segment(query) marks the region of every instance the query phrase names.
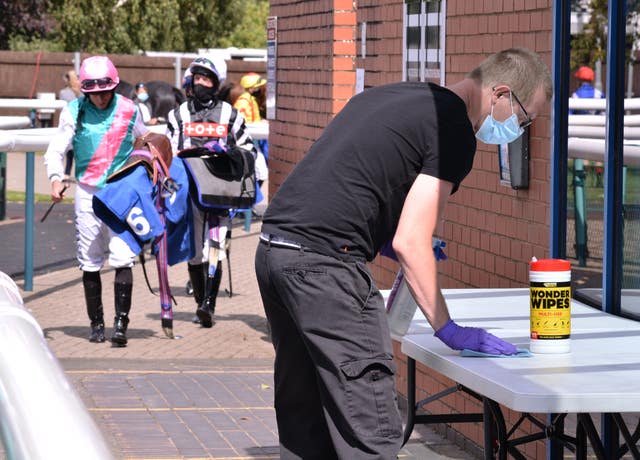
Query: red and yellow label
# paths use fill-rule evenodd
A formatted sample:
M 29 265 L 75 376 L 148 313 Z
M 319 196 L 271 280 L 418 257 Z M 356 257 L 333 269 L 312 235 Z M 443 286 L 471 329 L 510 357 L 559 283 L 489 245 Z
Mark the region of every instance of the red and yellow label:
M 565 339 L 570 337 L 571 328 L 570 315 L 571 293 L 570 282 L 553 283 L 547 282 L 540 282 L 538 283 L 531 283 L 530 296 L 530 328 L 531 338 L 540 340 L 551 339 Z

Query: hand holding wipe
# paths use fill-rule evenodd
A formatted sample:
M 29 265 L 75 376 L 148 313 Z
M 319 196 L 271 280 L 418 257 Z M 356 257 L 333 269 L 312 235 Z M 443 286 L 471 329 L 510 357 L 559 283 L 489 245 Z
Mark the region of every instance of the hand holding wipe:
M 450 320 L 434 334 L 435 336 L 452 349 L 457 350 L 467 349 L 484 353 L 510 355 L 517 353 L 517 349 L 514 345 L 503 340 L 489 333 L 483 329 L 474 327 L 462 327 L 456 324 L 453 320 Z

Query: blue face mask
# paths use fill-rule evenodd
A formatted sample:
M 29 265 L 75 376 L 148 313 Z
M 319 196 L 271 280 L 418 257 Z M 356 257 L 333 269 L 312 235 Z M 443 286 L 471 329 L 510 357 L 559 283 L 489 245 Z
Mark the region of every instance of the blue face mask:
M 494 144 L 498 145 L 511 143 L 517 139 L 523 134 L 524 130 L 520 127 L 518 117 L 513 111 L 513 105 L 512 108 L 512 115 L 502 122 L 496 121 L 493 117 L 493 105 L 492 107 L 491 114 L 487 116 L 482 124 L 476 133 L 476 137 L 485 144 Z
M 146 102 L 148 99 L 148 93 L 143 93 L 145 92 L 137 94 L 137 98 L 142 102 Z

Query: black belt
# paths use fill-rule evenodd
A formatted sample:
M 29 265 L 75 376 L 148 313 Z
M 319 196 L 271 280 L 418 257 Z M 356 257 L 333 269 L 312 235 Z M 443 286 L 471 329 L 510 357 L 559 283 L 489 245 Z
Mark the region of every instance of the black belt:
M 267 244 L 279 247 L 295 249 L 307 249 L 306 247 L 294 241 L 290 240 L 274 235 L 262 232 L 259 237 L 261 241 Z

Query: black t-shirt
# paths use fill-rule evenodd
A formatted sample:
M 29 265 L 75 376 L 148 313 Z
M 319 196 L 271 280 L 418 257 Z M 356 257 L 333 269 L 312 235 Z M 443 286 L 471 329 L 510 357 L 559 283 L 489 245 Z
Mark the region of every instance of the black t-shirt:
M 422 173 L 454 183 L 454 192 L 471 169 L 476 148 L 475 135 L 463 101 L 450 90 L 433 84 L 409 82 L 403 82 L 371 88 L 355 96 L 333 120 L 284 182 L 273 198 L 264 216 L 262 231 L 297 242 L 317 252 L 340 258 L 373 260 L 381 246 L 393 237 L 408 192 L 418 174 Z

